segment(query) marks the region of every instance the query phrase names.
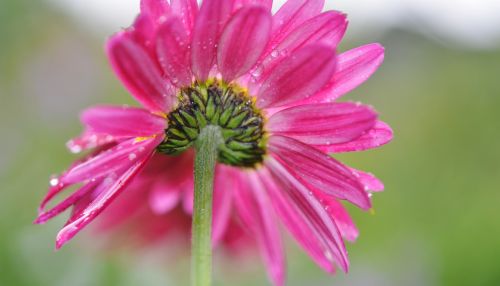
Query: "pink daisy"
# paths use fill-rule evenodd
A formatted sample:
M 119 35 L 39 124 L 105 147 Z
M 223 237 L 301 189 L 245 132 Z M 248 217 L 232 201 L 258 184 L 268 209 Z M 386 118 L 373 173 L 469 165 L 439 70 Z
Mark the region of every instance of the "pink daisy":
M 335 101 L 368 79 L 383 61 L 384 49 L 378 44 L 370 44 L 339 54 L 336 49 L 347 27 L 346 15 L 335 11 L 322 12 L 324 0 L 289 0 L 273 16 L 271 12 L 272 0 L 204 0 L 200 8 L 194 0 L 142 0 L 140 13 L 133 26 L 113 36 L 107 44 L 107 52 L 115 73 L 143 108 L 103 106 L 87 109 L 80 117 L 86 129 L 81 136 L 70 141 L 68 146 L 74 153 L 90 149 L 89 155 L 74 163 L 65 173 L 51 179 L 49 192 L 42 202 L 36 223 L 43 223 L 71 207 L 71 217 L 57 236 L 56 247 L 60 248 L 93 220 L 119 196 L 123 195 L 107 218 L 108 224 L 114 225 L 131 216 L 134 210 L 146 209 L 151 216 L 161 216 L 160 220 L 150 221 L 151 229 L 142 224 L 137 227 L 156 235 L 168 231 L 167 220 L 174 227 L 177 216 L 186 226 L 184 215 L 192 213 L 193 196 L 192 157 L 191 147 L 203 128 L 212 125 L 220 127 L 224 142 L 219 148 L 214 194 L 213 245 L 233 234 L 238 222 L 254 238 L 261 251 L 271 278 L 276 285 L 283 285 L 285 278 L 285 258 L 279 223 L 283 224 L 300 245 L 320 267 L 332 273 L 336 265 L 346 272 L 349 266 L 343 239 L 354 241 L 359 233 L 340 201 L 345 200 L 365 210 L 371 209 L 370 192 L 383 190 L 383 184 L 372 175 L 347 167 L 327 154 L 365 150 L 383 145 L 392 139 L 392 131 L 388 125 L 378 120 L 376 112 L 370 107 L 355 103 Z M 77 187 L 71 195 L 47 211 L 47 206 L 60 192 L 72 186 Z M 162 214 L 173 214 L 169 220 Z

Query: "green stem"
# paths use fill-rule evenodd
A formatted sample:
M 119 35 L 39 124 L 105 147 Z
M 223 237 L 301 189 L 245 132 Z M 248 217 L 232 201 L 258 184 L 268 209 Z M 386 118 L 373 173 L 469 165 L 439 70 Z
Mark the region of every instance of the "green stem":
M 191 265 L 192 269 L 191 286 L 210 286 L 212 281 L 212 256 L 211 237 L 212 215 L 212 206 L 215 166 L 218 153 L 218 147 L 223 141 L 220 127 L 210 125 L 203 128 L 195 142 L 195 148 L 196 152 L 194 170 L 194 204 L 192 228 L 192 256 Z

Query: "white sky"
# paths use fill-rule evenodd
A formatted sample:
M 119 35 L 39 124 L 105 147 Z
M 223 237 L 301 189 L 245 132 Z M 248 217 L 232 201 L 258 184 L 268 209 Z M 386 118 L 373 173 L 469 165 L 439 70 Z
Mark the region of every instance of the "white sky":
M 452 45 L 471 48 L 491 48 L 500 46 L 500 0 L 326 0 L 328 9 L 341 10 L 349 16 L 351 34 L 381 32 L 392 27 L 402 27 L 412 29 Z M 80 22 L 98 33 L 110 34 L 122 27 L 128 27 L 138 12 L 139 0 L 46 0 L 57 5 L 75 17 Z M 275 8 L 280 6 L 285 0 L 275 0 Z

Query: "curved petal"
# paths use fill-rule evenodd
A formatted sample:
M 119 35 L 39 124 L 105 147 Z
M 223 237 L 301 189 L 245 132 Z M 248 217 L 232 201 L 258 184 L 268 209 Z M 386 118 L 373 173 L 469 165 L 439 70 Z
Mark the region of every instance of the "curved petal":
M 156 49 L 160 64 L 164 72 L 170 79 L 172 83 L 179 87 L 188 86 L 191 84 L 192 78 L 192 74 L 190 68 L 190 48 L 188 35 L 179 18 L 175 17 L 170 17 L 158 27 L 156 38 Z
M 144 109 L 124 106 L 120 107 L 116 106 L 97 106 L 85 110 L 81 116 L 81 121 L 94 132 L 99 134 L 103 134 L 120 137 L 146 137 L 162 133 L 165 127 L 166 121 L 163 117 L 155 115 Z
M 213 211 L 212 234 L 212 244 L 215 248 L 222 239 L 227 229 L 230 219 L 233 199 L 232 195 L 236 185 L 235 171 L 234 171 L 228 167 L 218 164 L 216 168 L 215 180 L 214 184 Z
M 268 10 L 271 11 L 273 2 L 273 0 L 235 0 L 234 9 L 235 10 L 239 9 L 245 6 L 254 5 L 259 5 L 264 7 Z
M 58 234 L 56 240 L 56 249 L 60 248 L 65 244 L 87 225 L 97 217 L 126 187 L 136 175 L 140 172 L 147 162 L 150 156 L 146 156 L 139 161 L 135 163 L 115 180 L 103 180 L 97 188 L 101 189 L 98 193 L 97 197 L 90 202 L 85 207 L 81 206 L 82 209 L 75 212 L 63 229 Z
M 322 43 L 335 48 L 342 38 L 347 27 L 347 21 L 345 15 L 335 11 L 328 11 L 317 16 L 305 22 L 294 30 L 285 38 L 281 42 L 274 45 L 271 51 L 268 51 L 259 68 L 263 70 L 262 74 L 266 74 L 266 71 L 273 67 L 288 55 L 308 45 Z M 254 74 L 254 78 L 258 79 L 258 72 L 256 77 Z
M 141 104 L 152 111 L 156 111 L 165 112 L 170 111 L 175 99 L 175 95 L 174 90 L 169 81 L 162 77 L 161 73 L 157 65 L 143 48 L 130 38 L 129 33 L 125 31 L 115 35 L 108 41 L 106 49 L 113 69 L 126 87 Z
M 276 215 L 273 210 L 270 199 L 267 195 L 264 187 L 255 173 L 248 172 L 246 177 L 240 177 L 240 185 L 234 197 L 235 205 L 237 211 L 243 223 L 250 231 L 255 236 L 269 270 L 270 276 L 276 285 L 283 285 L 285 276 L 285 257 L 283 244 L 277 221 Z
M 323 206 L 316 197 L 314 192 L 310 190 L 302 183 L 280 163 L 275 158 L 270 158 L 266 161 L 266 165 L 274 176 L 274 180 L 281 188 L 281 193 L 287 200 L 286 204 L 290 207 L 294 208 L 296 213 L 304 215 L 303 222 L 309 226 L 310 234 L 315 236 L 322 243 L 325 255 L 330 261 L 334 261 L 342 268 L 344 272 L 348 272 L 349 264 L 346 249 L 340 233 L 338 227 L 326 211 Z
M 325 198 L 324 204 L 325 208 L 335 222 L 338 227 L 341 234 L 345 239 L 351 242 L 355 241 L 359 235 L 359 231 L 355 225 L 349 214 L 342 204 L 338 201 L 332 198 Z
M 374 44 L 370 44 L 353 49 L 338 55 L 337 61 L 337 70 L 330 81 L 330 83 L 319 93 L 312 98 L 315 101 L 330 102 L 335 100 L 353 90 L 367 80 L 378 68 L 382 63 L 384 59 L 384 47 L 376 43 Z
M 269 76 L 264 80 L 257 94 L 258 99 L 257 103 L 259 107 L 263 108 L 283 106 L 298 100 L 308 98 L 322 88 L 329 80 L 335 71 L 336 61 L 334 52 L 332 48 L 324 45 L 311 45 L 300 50 L 292 55 L 290 55 L 285 59 L 271 71 Z
M 384 184 L 376 177 L 372 174 L 351 168 L 350 169 L 353 173 L 358 179 L 360 183 L 364 186 L 365 190 L 371 192 L 380 192 L 384 190 Z
M 369 107 L 353 103 L 325 103 L 317 104 L 303 105 L 289 108 L 275 113 L 269 120 L 267 127 L 272 134 L 278 135 L 282 135 L 296 139 L 304 143 L 314 145 L 325 145 L 348 142 L 357 138 L 370 129 L 375 125 L 377 116 L 374 110 Z
M 273 42 L 278 43 L 288 35 L 292 31 L 304 22 L 322 12 L 325 0 L 288 0 L 277 12 L 274 16 L 273 21 Z
M 198 4 L 196 0 L 171 0 L 171 7 L 173 11 L 177 16 L 181 17 L 181 21 L 184 26 L 186 30 L 188 35 L 190 35 L 194 26 L 195 21 L 198 13 Z
M 98 134 L 91 130 L 86 129 L 81 135 L 70 140 L 66 144 L 66 146 L 70 152 L 76 154 L 86 150 L 102 147 L 114 143 L 118 140 L 124 138 L 116 138 L 110 135 L 104 134 Z
M 210 71 L 215 63 L 216 57 L 216 46 L 222 29 L 231 15 L 234 0 L 205 0 L 202 4 L 195 25 L 193 33 L 191 61 L 192 70 L 197 79 L 201 81 L 205 81 L 208 78 Z
M 97 179 L 101 177 L 130 165 L 134 164 L 134 162 L 143 160 L 144 157 L 148 157 L 151 154 L 162 139 L 162 135 L 157 137 L 139 142 L 134 139 L 130 139 L 121 143 L 114 147 L 107 150 L 88 160 L 76 165 L 68 171 L 64 178 L 64 183 L 68 184 L 72 183 L 81 182 L 86 180 Z
M 305 214 L 301 210 L 297 209 L 296 205 L 286 193 L 276 185 L 271 175 L 267 169 L 263 168 L 259 170 L 259 176 L 262 181 L 271 200 L 273 206 L 281 220 L 289 231 L 301 246 L 309 255 L 321 268 L 330 273 L 334 272 L 332 257 L 327 255 L 328 251 L 328 247 L 321 238 L 311 234 L 315 233 L 314 227 L 311 224 Z
M 363 187 L 349 169 L 345 166 L 331 157 L 312 147 L 294 139 L 282 136 L 271 136 L 269 140 L 268 147 L 272 156 L 276 158 L 286 166 L 300 180 L 313 189 L 332 196 L 338 199 L 343 199 L 349 201 L 363 209 L 371 209 L 371 203 L 369 198 Z
M 224 80 L 228 82 L 244 74 L 254 66 L 264 50 L 269 40 L 272 19 L 270 11 L 260 6 L 252 6 L 242 8 L 233 16 L 224 29 L 219 42 L 218 53 L 218 68 L 222 75 Z
M 72 206 L 76 203 L 87 194 L 93 191 L 98 183 L 96 182 L 89 182 L 80 188 L 67 198 L 49 210 L 45 211 L 41 209 L 47 204 L 43 202 L 38 216 L 34 223 L 41 224 L 45 223 L 52 218 L 63 212 L 67 209 Z
M 377 121 L 374 127 L 368 131 L 364 134 L 352 141 L 336 144 L 315 146 L 325 152 L 338 153 L 347 152 L 362 151 L 379 147 L 391 141 L 393 137 L 393 132 L 389 125 L 381 121 Z
M 166 214 L 176 207 L 180 200 L 181 196 L 181 192 L 174 187 L 163 184 L 161 182 L 152 186 L 151 192 L 149 196 L 149 204 L 153 212 L 157 215 L 162 215 Z
M 154 22 L 158 21 L 159 19 L 168 15 L 171 11 L 170 7 L 167 0 L 141 0 L 140 5 L 141 14 L 146 15 Z

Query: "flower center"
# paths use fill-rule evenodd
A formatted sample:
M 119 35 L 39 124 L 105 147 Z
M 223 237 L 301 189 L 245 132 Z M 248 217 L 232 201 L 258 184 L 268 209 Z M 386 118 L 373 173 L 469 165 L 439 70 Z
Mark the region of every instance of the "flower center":
M 218 162 L 225 164 L 242 167 L 254 167 L 261 162 L 266 152 L 265 143 L 264 119 L 260 111 L 255 106 L 254 102 L 245 89 L 233 84 L 229 84 L 216 80 L 210 80 L 204 83 L 195 83 L 191 86 L 181 89 L 178 98 L 178 107 L 168 114 L 168 126 L 165 132 L 167 138 L 156 148 L 162 153 L 170 155 L 178 154 L 191 147 L 203 128 L 208 125 L 220 126 L 224 142 L 219 148 Z

